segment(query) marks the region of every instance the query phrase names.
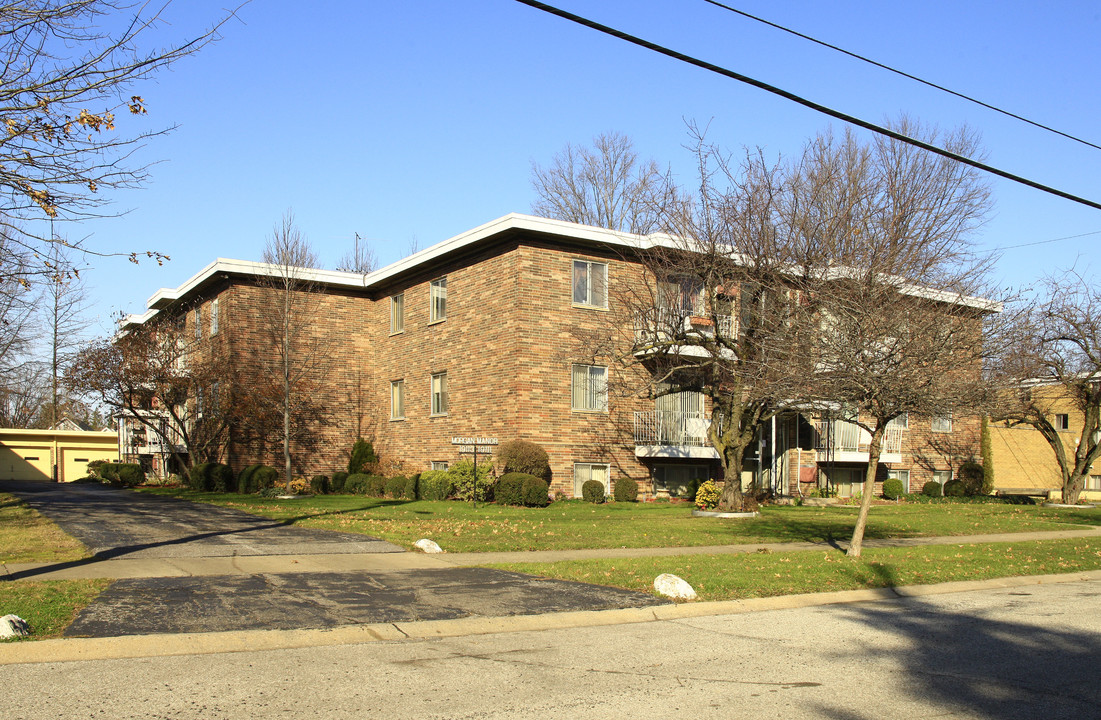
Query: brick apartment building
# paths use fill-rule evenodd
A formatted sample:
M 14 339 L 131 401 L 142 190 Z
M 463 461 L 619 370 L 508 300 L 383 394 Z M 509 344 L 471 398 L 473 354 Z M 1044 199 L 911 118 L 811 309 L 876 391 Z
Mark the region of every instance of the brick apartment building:
M 581 343 L 586 331 L 600 331 L 617 312 L 614 288 L 639 281 L 643 267 L 631 254 L 664 241 L 660 236 L 638 236 L 514 213 L 464 233 L 367 275 L 313 269 L 305 273 L 318 289 L 315 331 L 324 340 L 324 367 L 318 371 L 314 400 L 330 412 L 311 429 L 313 447 L 295 453 L 296 473 L 306 476 L 343 469 L 351 443 L 360 435 L 372 439 L 378 453 L 408 473 L 443 467 L 461 458 L 456 436 L 532 440 L 549 451 L 553 489 L 578 496 L 584 480 L 599 479 L 610 489 L 617 477 L 633 477 L 646 495 L 673 494 L 693 480 L 716 476 L 721 466 L 705 435 L 710 412 L 702 397 L 690 392 L 654 399 L 606 392 L 615 369 L 592 358 Z M 126 317 L 122 329 L 173 321 L 247 381 L 272 348 L 260 325 L 260 310 L 273 299 L 263 280 L 274 271 L 261 263 L 218 259 L 176 289 L 161 289 L 149 299 L 147 313 Z M 767 424 L 747 462 L 745 477 L 787 494 L 827 485 L 843 496 L 852 493 L 868 463 L 868 434 L 852 423 L 792 412 Z M 929 480 L 950 480 L 961 462 L 979 454 L 979 418 L 900 418 L 887 432 L 881 468 L 916 492 Z M 279 439 L 239 441 L 232 434 L 221 459 L 237 470 L 256 461 L 281 466 Z M 158 468 L 165 455 L 154 440 L 138 438 L 133 422 L 121 422 L 120 454 Z

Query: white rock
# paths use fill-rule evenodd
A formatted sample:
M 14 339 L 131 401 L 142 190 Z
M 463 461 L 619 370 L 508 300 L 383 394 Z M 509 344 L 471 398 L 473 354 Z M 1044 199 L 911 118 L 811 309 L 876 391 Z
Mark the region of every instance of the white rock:
M 420 539 L 413 544 L 415 548 L 425 553 L 442 553 L 444 552 L 437 543 L 428 539 Z
M 11 614 L 0 617 L 0 638 L 7 638 L 25 636 L 30 635 L 30 628 L 26 621 L 14 614 Z
M 654 583 L 654 587 L 655 591 L 664 596 L 669 597 L 675 600 L 693 600 L 697 599 L 697 595 L 691 585 L 679 577 L 672 574 L 664 573 L 655 578 Z

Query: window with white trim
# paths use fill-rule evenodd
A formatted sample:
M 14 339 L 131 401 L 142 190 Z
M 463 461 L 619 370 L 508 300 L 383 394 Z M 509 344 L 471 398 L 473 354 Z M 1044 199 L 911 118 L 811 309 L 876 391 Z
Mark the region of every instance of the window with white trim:
M 585 482 L 593 480 L 600 482 L 604 485 L 606 495 L 611 493 L 610 478 L 610 465 L 603 463 L 574 463 L 574 489 L 573 493 L 575 497 L 582 497 L 582 488 Z
M 573 260 L 572 287 L 572 300 L 574 305 L 598 308 L 607 308 L 607 263 Z
M 447 471 L 449 468 L 449 463 L 446 461 L 430 461 L 430 469 L 433 471 Z
M 194 333 L 197 340 L 202 338 L 202 308 L 200 306 L 195 308 L 194 317 Z
M 608 411 L 607 394 L 607 367 L 575 364 L 572 368 L 571 409 L 577 411 L 595 411 L 604 412 Z
M 217 334 L 219 330 L 219 299 L 216 298 L 211 301 L 210 310 L 210 335 L 213 336 Z
M 404 332 L 404 293 L 400 293 L 390 297 L 390 334 L 397 334 Z
M 952 432 L 953 428 L 953 420 L 952 416 L 949 412 L 948 414 L 933 415 L 931 422 L 931 431 L 934 432 L 944 432 L 942 433 Z
M 904 429 L 908 428 L 908 413 L 904 413 L 889 421 L 888 426 L 893 428 Z
M 433 374 L 431 377 L 431 415 L 435 416 L 448 414 L 448 397 L 447 372 Z
M 1060 431 L 1069 430 L 1069 414 L 1056 414 L 1054 417 L 1054 425 L 1055 429 Z
M 391 420 L 401 420 L 405 418 L 404 409 L 404 380 L 391 381 Z
M 1090 475 L 1085 479 L 1084 490 L 1095 491 L 1101 491 L 1101 475 Z
M 447 289 L 447 278 L 443 277 L 430 282 L 430 323 L 441 322 L 446 319 Z
M 942 486 L 952 480 L 952 470 L 936 470 L 932 472 L 932 477 L 933 481 L 940 483 Z
M 910 493 L 910 471 L 908 470 L 891 469 L 887 471 L 888 478 L 900 480 L 906 493 Z

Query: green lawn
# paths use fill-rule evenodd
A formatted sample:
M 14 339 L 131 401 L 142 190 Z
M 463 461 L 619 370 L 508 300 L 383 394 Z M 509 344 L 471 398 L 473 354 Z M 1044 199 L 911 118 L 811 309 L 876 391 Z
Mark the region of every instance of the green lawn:
M 725 600 L 856 589 L 890 587 L 1026 575 L 1054 574 L 1101 569 L 1101 538 L 1090 538 L 979 545 L 970 544 L 865 550 L 860 558 L 850 558 L 838 551 L 816 551 L 589 560 L 548 563 L 510 563 L 489 566 L 533 575 L 614 586 L 652 594 L 654 578 L 663 573 L 673 573 L 690 583 L 702 600 Z
M 0 493 L 0 563 L 61 562 L 81 559 L 91 555 L 84 545 L 62 531 L 53 523 L 10 494 Z
M 656 503 L 612 503 L 596 506 L 579 501 L 557 502 L 546 508 L 525 508 L 490 505 L 473 508 L 470 503 L 390 500 L 343 495 L 286 500 L 161 488 L 145 490 L 230 507 L 300 526 L 367 534 L 410 548 L 420 537 L 433 539 L 449 552 L 474 552 L 629 547 L 663 547 L 720 545 L 741 543 L 848 540 L 859 509 L 853 506 L 821 508 L 768 506 L 759 518 L 748 520 L 693 518 L 688 504 Z M 879 538 L 1019 532 L 1066 529 L 1070 525 L 1101 525 L 1101 509 L 1061 510 L 1022 505 L 945 503 L 873 506 L 865 537 Z
M 106 579 L 87 579 L 81 580 L 46 581 L 0 581 L 0 606 L 5 614 L 15 614 L 27 621 L 32 633 L 28 639 L 46 639 L 60 636 L 80 611 L 94 600 L 112 581 Z

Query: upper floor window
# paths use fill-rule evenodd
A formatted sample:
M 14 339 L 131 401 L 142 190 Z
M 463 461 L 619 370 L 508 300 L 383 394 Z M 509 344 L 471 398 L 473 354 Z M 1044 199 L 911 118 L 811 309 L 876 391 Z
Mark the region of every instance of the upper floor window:
M 431 415 L 446 415 L 448 412 L 448 399 L 447 372 L 433 374 L 431 377 Z
M 447 289 L 447 278 L 444 277 L 430 282 L 430 323 L 439 322 L 446 319 Z
M 607 263 L 574 260 L 572 282 L 573 292 L 572 299 L 574 305 L 602 308 L 607 308 Z
M 931 422 L 931 430 L 934 432 L 952 432 L 953 428 L 952 414 L 948 414 L 934 415 Z
M 889 421 L 888 426 L 893 428 L 904 429 L 908 428 L 908 413 L 903 413 Z
M 211 336 L 216 335 L 219 330 L 219 299 L 215 298 L 211 303 L 210 308 L 210 332 Z
M 194 319 L 194 333 L 196 339 L 202 339 L 202 307 L 200 306 L 195 308 Z
M 404 380 L 391 381 L 391 420 L 397 420 L 404 419 Z
M 1061 431 L 1064 430 L 1069 430 L 1069 414 L 1056 414 L 1054 418 L 1054 428 Z
M 390 310 L 391 308 L 390 319 L 390 334 L 402 333 L 404 329 L 404 294 L 400 293 L 391 297 Z
M 572 374 L 571 408 L 575 410 L 588 411 L 607 411 L 607 368 L 602 366 L 578 365 L 572 365 Z

